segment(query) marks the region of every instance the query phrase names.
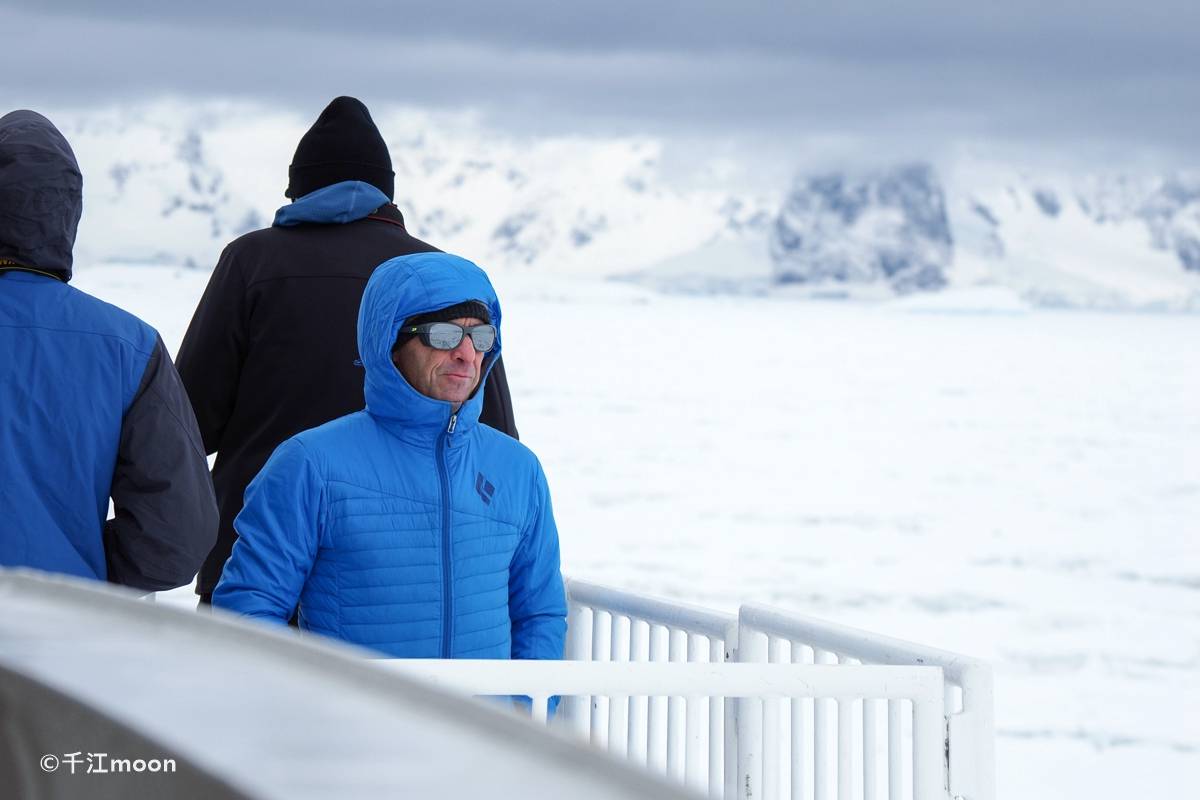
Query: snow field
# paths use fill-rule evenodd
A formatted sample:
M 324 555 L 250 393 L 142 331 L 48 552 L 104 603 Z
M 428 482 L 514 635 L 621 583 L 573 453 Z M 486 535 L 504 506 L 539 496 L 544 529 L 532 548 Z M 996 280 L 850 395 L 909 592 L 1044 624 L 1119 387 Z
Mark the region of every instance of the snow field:
M 1195 358 L 1200 316 L 1027 311 L 1007 296 L 869 305 L 754 298 L 667 296 L 632 286 L 505 272 L 493 275 L 504 307 L 503 344 L 522 440 L 538 453 L 550 479 L 567 573 L 578 577 L 722 608 L 754 600 L 988 659 L 995 665 L 999 797 L 1007 798 L 1174 796 L 1200 786 L 1200 363 Z M 174 352 L 208 277 L 203 271 L 83 265 L 74 283 L 154 323 Z

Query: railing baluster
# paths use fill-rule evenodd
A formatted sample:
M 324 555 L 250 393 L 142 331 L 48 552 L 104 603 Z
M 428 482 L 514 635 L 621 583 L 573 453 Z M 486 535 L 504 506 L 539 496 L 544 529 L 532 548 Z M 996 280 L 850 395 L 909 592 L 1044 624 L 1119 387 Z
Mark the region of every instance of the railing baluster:
M 723 741 L 724 755 L 723 764 L 724 778 L 723 797 L 727 800 L 736 800 L 739 790 L 739 728 L 740 700 L 735 697 L 725 697 L 723 701 L 724 707 L 724 734 Z M 725 662 L 739 660 L 737 646 L 740 628 L 740 621 L 734 621 L 726 625 L 724 635 L 725 650 L 723 654 Z
M 593 609 L 582 605 L 571 603 L 568 620 L 568 641 L 566 651 L 566 657 L 571 660 L 592 661 L 592 627 Z M 592 696 L 571 696 L 563 699 L 564 722 L 573 733 L 583 740 L 589 737 L 591 708 L 593 700 Z
M 708 795 L 713 798 L 721 798 L 723 794 L 724 740 L 724 698 L 710 695 L 708 711 Z M 709 663 L 720 663 L 724 661 L 724 640 L 709 637 Z
M 533 720 L 541 724 L 546 725 L 548 718 L 548 712 L 549 696 L 543 695 L 533 695 L 531 698 L 531 716 Z
M 814 800 L 832 800 L 832 785 L 834 774 L 830 767 L 833 756 L 831 746 L 829 705 L 834 701 L 828 699 L 814 699 L 814 740 L 815 746 L 814 769 Z M 814 647 L 814 664 L 836 663 L 836 655 Z
M 879 701 L 866 697 L 863 701 L 863 794 L 864 800 L 877 800 L 879 796 L 878 781 L 879 777 L 878 740 L 878 709 Z
M 905 800 L 904 784 L 905 776 L 903 757 L 903 729 L 902 708 L 903 700 L 891 698 L 888 702 L 888 722 L 887 726 L 888 744 L 888 794 L 889 800 Z
M 806 788 L 811 785 L 811 760 L 809 756 L 811 741 L 807 735 L 807 718 L 811 717 L 811 711 L 807 711 L 808 699 L 794 698 L 790 701 L 791 707 L 791 736 L 790 740 L 791 760 L 791 800 L 806 800 Z M 798 643 L 793 643 L 791 648 L 792 664 L 811 663 L 812 649 Z
M 858 771 L 855 770 L 855 757 L 858 751 L 856 745 L 861 746 L 861 740 L 856 742 L 855 721 L 861 719 L 861 711 L 856 714 L 857 699 L 850 697 L 837 698 L 838 722 L 838 800 L 852 800 L 856 795 L 856 780 L 861 772 L 861 761 L 858 765 Z M 856 665 L 861 663 L 858 659 L 845 655 L 838 655 L 837 662 L 843 665 Z
M 914 800 L 934 800 L 946 797 L 945 774 L 943 769 L 944 747 L 943 730 L 944 718 L 940 708 L 944 704 L 931 701 L 919 701 L 913 700 L 913 754 Z
M 564 657 L 568 660 L 590 661 L 592 653 L 591 646 L 591 625 L 592 609 L 586 606 L 577 604 L 571 604 L 568 613 L 568 633 Z
M 630 760 L 645 767 L 648 760 L 648 698 L 644 696 L 631 696 L 629 701 L 628 749 Z M 646 621 L 638 619 L 631 621 L 631 650 L 630 661 L 639 663 L 649 661 L 650 627 Z
M 838 731 L 837 744 L 837 760 L 838 800 L 852 800 L 854 793 L 853 749 L 854 733 L 853 729 L 854 709 L 855 702 L 853 698 L 842 697 L 836 699 Z
M 608 733 L 608 749 L 614 754 L 624 758 L 628 756 L 628 705 L 629 699 L 627 695 L 615 694 L 610 697 L 609 704 Z M 630 656 L 630 636 L 631 622 L 629 618 L 623 615 L 613 615 L 611 661 L 618 663 L 628 663 Z
M 707 698 L 691 695 L 684 699 L 685 729 L 685 765 L 686 785 L 698 791 L 703 791 L 707 781 L 707 772 L 705 758 L 704 737 L 706 730 Z M 686 633 L 687 651 L 687 662 L 692 663 L 704 662 L 707 652 L 706 639 L 698 634 Z
M 762 703 L 758 698 L 744 697 L 738 700 L 738 752 L 737 797 L 741 800 L 755 800 L 761 795 L 763 750 Z M 739 633 L 739 662 L 762 663 L 767 661 L 767 635 L 743 627 Z
M 611 657 L 611 636 L 612 616 L 609 611 L 596 609 L 593 616 L 592 660 L 599 662 L 608 662 Z M 606 695 L 594 695 L 591 701 L 591 732 L 590 739 L 592 744 L 603 748 L 607 746 L 609 700 Z
M 762 702 L 763 711 L 762 756 L 762 796 L 766 798 L 780 798 L 782 794 L 782 775 L 781 750 L 782 728 L 781 721 L 782 701 L 775 698 L 765 698 Z M 784 642 L 774 637 L 768 637 L 767 654 L 769 663 L 781 663 L 781 648 Z
M 647 761 L 648 767 L 656 772 L 665 773 L 667 763 L 666 698 L 661 696 L 650 696 L 648 700 L 648 754 Z M 668 661 L 668 643 L 669 631 L 662 625 L 651 625 L 649 644 L 650 661 L 655 663 Z
M 668 701 L 667 775 L 681 783 L 685 781 L 685 736 L 685 710 L 682 696 L 670 695 Z M 677 663 L 686 662 L 686 632 L 675 628 L 669 628 L 669 661 Z

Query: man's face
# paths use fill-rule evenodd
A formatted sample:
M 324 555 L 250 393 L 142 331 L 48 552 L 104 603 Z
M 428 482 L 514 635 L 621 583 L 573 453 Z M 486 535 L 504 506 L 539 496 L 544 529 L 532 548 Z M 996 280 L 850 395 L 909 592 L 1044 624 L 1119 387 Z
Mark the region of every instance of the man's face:
M 456 410 L 470 396 L 480 382 L 482 361 L 485 354 L 476 351 L 469 336 L 464 335 L 459 345 L 452 350 L 439 350 L 425 345 L 420 336 L 414 336 L 392 353 L 393 363 L 412 387 L 425 396 L 453 403 Z M 451 320 L 456 324 L 468 327 L 483 324 L 482 320 L 472 317 Z

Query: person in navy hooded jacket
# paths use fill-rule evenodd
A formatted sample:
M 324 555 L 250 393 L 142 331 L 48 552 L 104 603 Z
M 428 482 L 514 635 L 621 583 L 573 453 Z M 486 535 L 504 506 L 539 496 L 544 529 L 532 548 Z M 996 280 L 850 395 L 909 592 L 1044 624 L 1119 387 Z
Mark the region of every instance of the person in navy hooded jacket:
M 363 290 L 374 268 L 391 257 L 438 249 L 408 234 L 402 214 L 393 203 L 394 178 L 389 151 L 365 105 L 353 97 L 335 97 L 300 140 L 291 163 L 285 196 L 294 201 L 278 210 L 271 227 L 245 234 L 229 244 L 221 255 L 180 347 L 177 366 L 194 408 L 207 454 L 217 453 L 212 476 L 220 511 L 218 540 L 201 569 L 195 591 L 208 603 L 237 535 L 232 522 L 241 510 L 246 487 L 280 443 L 296 433 L 363 408 L 363 376 L 356 362 L 354 327 Z M 483 399 L 482 421 L 516 438 L 517 432 L 502 362 L 496 362 Z
M 49 120 L 33 111 L 19 110 L 0 117 L 0 566 L 22 566 L 116 583 L 146 592 L 187 585 L 216 539 L 217 510 L 196 423 L 185 392 L 161 338 L 153 328 L 131 314 L 68 286 L 73 270 L 73 246 L 82 211 L 82 176 L 69 144 Z M 106 519 L 110 496 L 116 515 Z
M 248 488 L 244 507 L 235 522 L 239 537 L 212 598 L 214 606 L 283 624 L 297 606 L 299 627 L 374 649 L 391 657 L 561 659 L 568 611 L 560 571 L 558 538 L 545 476 L 535 455 L 516 440 L 478 422 L 485 388 L 500 354 L 500 305 L 485 273 L 469 261 L 442 252 L 395 257 L 376 269 L 366 288 L 358 317 L 358 348 L 365 370 L 365 409 L 294 436 L 280 445 Z

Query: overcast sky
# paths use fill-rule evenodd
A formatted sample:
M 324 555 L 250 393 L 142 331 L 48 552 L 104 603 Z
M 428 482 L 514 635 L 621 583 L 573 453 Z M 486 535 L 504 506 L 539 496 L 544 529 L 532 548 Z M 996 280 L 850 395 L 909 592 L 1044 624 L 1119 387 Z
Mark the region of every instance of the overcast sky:
M 354 94 L 373 106 L 394 102 L 454 111 L 478 109 L 498 125 L 533 132 L 668 133 L 785 143 L 815 137 L 852 137 L 873 146 L 920 151 L 967 139 L 1011 143 L 1053 154 L 1078 152 L 1156 154 L 1186 166 L 1200 164 L 1200 0 L 943 2 L 824 3 L 613 0 L 600 4 L 519 0 L 451 3 L 208 0 L 184 3 L 141 0 L 0 3 L 0 106 L 127 104 L 165 95 L 247 98 L 292 106 L 314 116 L 334 94 Z

